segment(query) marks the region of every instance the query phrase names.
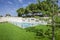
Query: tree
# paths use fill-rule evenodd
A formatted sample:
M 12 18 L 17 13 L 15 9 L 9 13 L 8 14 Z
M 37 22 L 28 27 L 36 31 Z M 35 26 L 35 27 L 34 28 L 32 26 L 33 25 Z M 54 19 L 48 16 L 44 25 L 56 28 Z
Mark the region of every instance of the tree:
M 45 15 L 47 15 L 52 16 L 53 10 L 52 5 L 53 7 L 53 3 L 52 0 L 45 0 L 41 2 L 39 1 L 41 0 L 37 0 L 38 3 L 34 4 L 34 3 L 29 4 L 25 9 L 23 8 L 21 8 L 17 10 L 18 14 L 18 16 L 22 16 L 20 15 L 26 13 L 32 12 L 30 13 L 37 12 L 41 12 Z M 58 9 L 56 1 L 54 1 L 54 9 L 55 13 L 54 11 L 55 15 L 57 13 L 57 9 Z
M 8 12 L 6 15 L 7 16 L 11 16 Z
M 58 0 L 47 0 L 40 3 L 38 2 L 39 5 L 38 6 L 38 8 L 42 10 L 42 12 L 45 12 L 45 14 L 47 13 L 48 14 L 50 15 L 50 17 L 52 18 L 52 40 L 55 40 L 55 37 L 54 37 L 55 35 L 54 35 L 55 23 L 54 23 L 54 15 L 58 14 L 58 5 L 57 5 Z M 40 4 L 41 4 L 41 5 Z M 40 6 L 39 6 L 40 5 Z M 47 12 L 48 12 L 48 13 Z
M 36 4 L 32 3 L 29 5 L 28 6 L 30 11 L 33 12 L 37 12 L 37 8 L 38 9 Z
M 25 9 L 23 8 L 21 8 L 17 10 L 18 14 L 18 16 L 21 16 L 23 13 L 24 15 Z
M 53 0 L 47 0 L 40 2 L 38 1 L 40 0 L 38 0 L 37 7 L 38 5 L 38 9 L 40 9 L 42 13 L 47 15 L 52 16 L 53 8 L 52 9 L 53 3 L 51 1 Z M 56 6 L 58 6 L 56 2 L 54 4 L 54 10 L 56 14 L 57 12 L 58 7 Z
M 52 5 L 50 12 L 51 12 L 52 24 L 52 40 L 55 40 L 55 34 L 54 36 L 55 32 L 55 25 L 54 18 L 57 13 L 58 15 L 57 11 L 58 13 L 58 7 L 56 3 L 58 2 L 55 0 L 50 0 L 49 4 L 50 2 L 52 4 L 51 7 Z

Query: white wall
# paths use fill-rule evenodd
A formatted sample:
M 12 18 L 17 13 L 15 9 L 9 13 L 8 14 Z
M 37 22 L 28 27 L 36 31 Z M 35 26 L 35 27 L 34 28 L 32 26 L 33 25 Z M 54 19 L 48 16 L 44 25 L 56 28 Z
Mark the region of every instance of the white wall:
M 34 18 L 28 18 L 16 17 L 0 17 L 0 22 L 6 22 L 4 21 L 13 22 L 20 22 L 31 23 L 36 23 L 45 24 L 46 25 L 48 23 L 43 20 L 41 20 Z M 48 17 L 42 17 L 45 18 L 50 18 Z M 37 19 L 38 21 L 39 22 L 36 21 Z M 33 19 L 35 20 L 30 20 Z

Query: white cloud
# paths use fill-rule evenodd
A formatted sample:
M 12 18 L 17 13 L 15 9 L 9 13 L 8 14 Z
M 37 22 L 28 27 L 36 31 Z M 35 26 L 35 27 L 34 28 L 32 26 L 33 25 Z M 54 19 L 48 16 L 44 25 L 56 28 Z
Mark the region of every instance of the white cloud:
M 8 1 L 9 4 L 14 4 L 10 1 Z
M 21 0 L 17 0 L 21 3 L 23 3 L 23 1 Z

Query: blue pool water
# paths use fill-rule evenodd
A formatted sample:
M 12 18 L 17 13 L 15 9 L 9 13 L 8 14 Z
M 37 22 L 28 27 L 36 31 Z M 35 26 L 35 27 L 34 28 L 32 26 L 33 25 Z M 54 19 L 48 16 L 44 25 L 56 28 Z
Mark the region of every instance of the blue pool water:
M 32 23 L 26 22 L 10 22 L 13 24 L 23 28 L 34 26 L 39 25 L 39 24 L 42 25 L 47 25 L 47 22 L 43 21 L 39 22 L 30 22 Z
M 12 24 L 17 25 L 17 26 L 25 28 L 28 27 L 34 26 L 40 24 L 38 23 L 22 23 L 16 22 L 12 22 Z

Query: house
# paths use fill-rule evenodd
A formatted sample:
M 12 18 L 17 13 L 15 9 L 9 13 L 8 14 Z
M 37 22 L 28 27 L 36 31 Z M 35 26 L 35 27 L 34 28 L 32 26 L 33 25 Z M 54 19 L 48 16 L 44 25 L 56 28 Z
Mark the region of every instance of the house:
M 22 17 L 25 17 L 26 15 L 27 14 L 22 14 Z
M 22 17 L 31 17 L 38 16 L 43 17 L 43 14 L 39 12 L 34 12 L 34 13 L 22 14 Z
M 11 15 L 10 14 L 6 14 L 5 17 L 11 17 Z
M 34 16 L 33 13 L 29 13 L 25 16 L 29 17 L 33 17 Z
M 43 14 L 40 12 L 36 12 L 32 14 L 35 16 L 38 16 L 43 17 Z

